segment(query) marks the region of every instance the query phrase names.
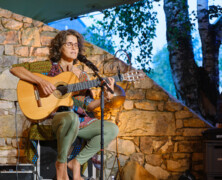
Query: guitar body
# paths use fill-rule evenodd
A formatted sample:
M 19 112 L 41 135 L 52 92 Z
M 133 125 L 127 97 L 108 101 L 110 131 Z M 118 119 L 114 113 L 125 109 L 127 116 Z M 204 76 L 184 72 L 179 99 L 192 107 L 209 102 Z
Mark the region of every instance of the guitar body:
M 40 92 L 36 85 L 30 83 L 22 80 L 21 79 L 18 83 L 17 88 L 17 94 L 19 105 L 24 115 L 32 121 L 34 121 L 38 122 L 45 119 L 46 118 L 53 112 L 57 110 L 59 106 L 73 106 L 73 102 L 72 98 L 73 94 L 72 92 L 64 94 L 60 94 L 62 93 L 56 89 L 50 96 L 44 97 L 42 92 Z M 33 73 L 36 75 L 46 80 L 55 85 L 55 87 L 71 84 L 77 83 L 80 81 L 79 80 L 76 75 L 75 75 L 71 72 L 64 72 L 54 77 L 51 77 L 36 73 Z
M 76 75 L 71 72 L 64 72 L 54 77 L 51 77 L 36 73 L 33 73 L 51 83 L 56 87 L 56 90 L 50 95 L 46 97 L 42 93 L 35 84 L 30 83 L 26 81 L 20 80 L 17 87 L 17 95 L 20 108 L 24 115 L 32 121 L 37 122 L 43 120 L 48 117 L 51 113 L 56 111 L 59 106 L 69 106 L 67 107 L 73 106 L 73 102 L 72 97 L 74 94 L 78 94 L 79 91 L 88 89 L 92 87 L 97 87 L 102 83 L 98 79 L 84 82 L 80 82 Z M 145 74 L 139 71 L 132 71 L 121 75 L 119 74 L 113 77 L 116 82 L 125 80 L 130 81 L 134 81 L 142 78 Z M 125 100 L 125 96 L 123 100 Z M 106 80 L 106 78 L 103 79 Z

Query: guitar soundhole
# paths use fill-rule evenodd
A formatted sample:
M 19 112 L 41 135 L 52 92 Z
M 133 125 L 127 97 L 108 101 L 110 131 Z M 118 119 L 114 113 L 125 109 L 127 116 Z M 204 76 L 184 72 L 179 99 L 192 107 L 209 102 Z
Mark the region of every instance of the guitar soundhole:
M 67 86 L 60 85 L 55 88 L 60 92 L 62 96 L 66 94 L 68 91 Z
M 66 92 L 68 92 L 68 88 L 66 83 L 64 82 L 58 82 L 55 84 L 56 88 L 56 89 L 53 93 L 55 97 L 59 99 L 63 99 L 67 97 L 67 96 L 70 94 Z

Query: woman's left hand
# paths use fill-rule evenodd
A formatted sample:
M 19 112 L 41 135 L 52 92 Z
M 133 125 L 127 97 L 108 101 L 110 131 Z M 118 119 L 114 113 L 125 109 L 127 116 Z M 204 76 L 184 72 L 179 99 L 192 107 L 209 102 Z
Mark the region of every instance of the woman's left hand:
M 113 94 L 108 90 L 106 86 L 105 86 L 104 90 L 105 89 L 104 95 L 105 99 L 105 100 L 109 101 L 110 100 L 113 98 L 114 94 Z M 115 81 L 114 78 L 110 77 L 108 78 L 109 82 L 108 85 L 114 92 L 114 85 Z

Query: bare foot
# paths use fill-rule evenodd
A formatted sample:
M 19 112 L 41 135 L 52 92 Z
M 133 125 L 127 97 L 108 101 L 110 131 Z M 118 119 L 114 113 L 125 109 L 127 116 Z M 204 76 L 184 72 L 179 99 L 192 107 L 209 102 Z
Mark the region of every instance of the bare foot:
M 56 162 L 55 164 L 56 168 L 56 172 L 57 180 L 69 180 L 68 174 L 67 171 L 67 163 L 61 163 L 57 161 Z
M 71 169 L 73 172 L 73 180 L 84 180 L 81 176 L 80 171 L 81 167 L 79 162 L 75 159 L 71 160 L 69 163 L 68 161 L 68 165 L 67 165 L 69 169 Z

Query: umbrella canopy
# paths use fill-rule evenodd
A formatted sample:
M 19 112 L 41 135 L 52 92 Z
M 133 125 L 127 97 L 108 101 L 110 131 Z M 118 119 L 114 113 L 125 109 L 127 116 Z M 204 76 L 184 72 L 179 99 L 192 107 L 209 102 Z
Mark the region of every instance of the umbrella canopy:
M 6 9 L 18 14 L 29 17 L 33 19 L 41 21 L 45 23 L 46 23 L 61 19 L 68 17 L 72 17 L 74 18 L 84 14 L 109 8 L 117 6 L 122 4 L 131 3 L 135 2 L 140 0 L 0 0 L 0 7 L 4 9 Z

